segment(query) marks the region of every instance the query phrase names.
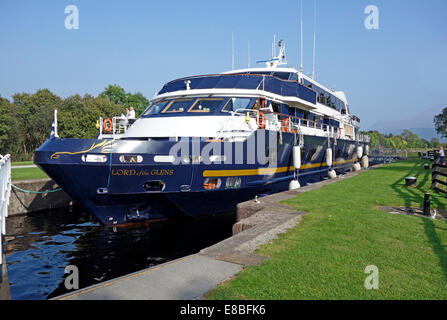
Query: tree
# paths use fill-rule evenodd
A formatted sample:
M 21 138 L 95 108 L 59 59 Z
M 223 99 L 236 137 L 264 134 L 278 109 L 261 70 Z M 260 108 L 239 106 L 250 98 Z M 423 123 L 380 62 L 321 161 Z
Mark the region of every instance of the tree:
M 11 112 L 12 106 L 10 102 L 6 99 L 0 97 L 0 154 L 4 155 L 9 153 L 9 146 L 8 144 L 11 138 L 10 131 L 11 133 Z
M 109 118 L 120 115 L 124 112 L 123 107 L 130 104 L 137 110 L 138 105 L 141 111 L 149 102 L 142 94 L 128 94 L 118 86 L 110 86 L 100 97 L 73 95 L 64 100 L 47 89 L 38 90 L 34 94 L 24 93 L 14 94 L 12 102 L 0 96 L 0 154 L 10 153 L 15 161 L 30 160 L 34 151 L 38 148 L 49 138 L 55 108 L 59 111 L 58 115 L 59 135 L 63 138 L 88 138 L 93 139 L 97 137 L 98 131 L 96 124 L 100 117 Z
M 22 145 L 24 154 L 31 154 L 49 137 L 51 130 L 51 126 L 53 119 L 54 110 L 61 106 L 62 100 L 61 98 L 55 95 L 47 89 L 42 89 L 31 95 L 26 93 L 15 94 L 13 97 L 14 108 L 12 110 L 12 117 L 14 122 L 13 126 L 23 137 Z
M 447 107 L 445 108 L 444 108 L 440 114 L 434 117 L 434 122 L 437 133 L 442 137 L 445 138 L 447 137 Z
M 439 139 L 437 138 L 432 138 L 430 142 L 432 147 L 437 148 L 439 148 L 441 145 L 441 143 Z
M 99 96 L 103 98 L 107 98 L 112 102 L 119 105 L 123 105 L 123 109 L 132 107 L 135 109 L 137 117 L 145 110 L 149 104 L 149 100 L 144 97 L 141 93 L 132 94 L 131 92 L 127 93 L 121 86 L 117 85 L 109 85 Z
M 67 98 L 63 101 L 61 110 L 59 114 L 59 136 L 66 138 L 79 138 L 94 139 L 98 134 L 98 129 L 96 128 L 96 124 L 100 117 L 104 117 L 104 118 L 117 116 L 122 113 L 122 106 L 114 103 L 107 98 L 97 97 L 96 98 L 90 95 L 86 95 L 82 97 L 78 95 L 74 95 Z
M 408 143 L 408 147 L 411 148 L 421 148 L 425 145 L 419 137 L 418 135 L 408 130 L 404 130 L 402 134 L 402 136 Z

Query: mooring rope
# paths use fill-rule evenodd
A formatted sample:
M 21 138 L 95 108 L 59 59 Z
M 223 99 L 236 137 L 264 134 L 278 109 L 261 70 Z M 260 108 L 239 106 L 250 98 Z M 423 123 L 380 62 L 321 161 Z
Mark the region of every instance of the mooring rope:
M 32 191 L 23 189 L 11 183 L 11 186 L 16 189 L 22 192 L 32 194 L 42 194 L 53 193 L 57 192 L 62 191 L 62 188 L 60 188 L 52 190 L 42 191 Z

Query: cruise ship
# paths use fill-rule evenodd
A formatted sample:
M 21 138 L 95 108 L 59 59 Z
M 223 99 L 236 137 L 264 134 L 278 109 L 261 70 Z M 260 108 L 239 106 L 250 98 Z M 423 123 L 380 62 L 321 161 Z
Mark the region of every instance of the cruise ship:
M 368 167 L 369 137 L 360 133 L 360 119 L 350 113 L 350 108 L 345 93 L 328 89 L 296 69 L 286 67 L 285 48 L 282 40 L 279 44 L 279 55 L 265 62 L 265 67 L 230 71 L 223 73 L 185 77 L 165 84 L 141 116 L 131 125 L 122 125 L 119 119 L 101 119 L 98 139 L 64 139 L 54 135 L 35 152 L 35 163 L 43 170 L 71 197 L 105 225 L 116 225 L 169 218 L 178 215 L 201 217 L 234 211 L 238 203 L 332 178 L 349 171 Z

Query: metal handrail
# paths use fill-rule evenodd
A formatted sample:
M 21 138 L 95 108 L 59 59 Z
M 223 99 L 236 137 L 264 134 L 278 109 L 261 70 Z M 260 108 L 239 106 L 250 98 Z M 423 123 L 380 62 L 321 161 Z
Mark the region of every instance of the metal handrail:
M 6 233 L 6 218 L 8 215 L 8 210 L 9 200 L 11 192 L 11 158 L 9 154 L 5 156 L 0 156 L 0 267 L 3 262 L 3 258 L 2 247 L 3 249 L 2 241 L 3 235 L 7 234 Z
M 323 131 L 328 132 L 334 136 L 341 133 L 339 130 L 343 128 L 333 126 L 317 121 L 306 119 L 299 117 L 275 112 L 271 112 L 267 114 L 272 114 L 277 116 L 281 119 L 278 119 L 281 125 L 280 130 L 283 131 L 287 129 L 290 131 L 300 128 L 301 126 L 305 127 L 318 129 Z M 259 121 L 259 114 L 263 111 L 256 109 L 237 109 L 236 111 L 232 111 L 232 116 L 238 115 L 241 116 L 246 112 L 251 112 L 256 113 L 256 117 Z M 359 141 L 369 143 L 370 141 L 370 137 L 366 135 L 362 134 L 357 134 L 354 138 Z M 286 128 L 284 124 L 287 117 L 289 120 L 289 127 Z M 296 120 L 298 121 L 291 121 Z
M 123 125 L 125 119 L 121 117 L 116 116 L 112 118 L 111 117 L 112 125 L 112 131 L 110 132 L 104 132 L 104 121 L 106 120 L 101 117 L 100 116 L 99 123 L 99 137 L 101 140 L 104 134 L 110 135 L 113 135 L 114 140 L 115 139 L 115 135 L 118 134 L 126 133 L 128 128 L 132 125 L 128 123 L 128 121 L 126 125 Z

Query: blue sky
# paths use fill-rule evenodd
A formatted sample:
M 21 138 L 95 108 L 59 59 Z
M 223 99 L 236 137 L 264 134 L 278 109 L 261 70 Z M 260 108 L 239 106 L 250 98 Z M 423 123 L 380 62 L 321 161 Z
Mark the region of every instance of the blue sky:
M 286 41 L 288 62 L 295 67 L 299 64 L 299 0 L 267 1 L 238 0 L 142 1 L 58 0 L 48 1 L 2 0 L 0 4 L 0 95 L 9 99 L 15 92 L 33 92 L 40 88 L 46 88 L 64 97 L 77 93 L 97 94 L 109 84 L 118 84 L 133 92 L 138 91 L 151 98 L 164 82 L 187 75 L 223 72 L 231 69 L 231 33 L 235 32 L 236 68 L 245 68 L 248 62 L 247 46 L 250 40 L 252 67 L 255 61 L 270 58 L 273 34 Z M 421 127 L 430 126 L 432 117 L 447 105 L 447 0 L 412 1 L 406 0 L 318 0 L 317 80 L 328 87 L 346 91 L 352 112 L 362 118 L 362 127 L 380 126 L 381 120 L 414 122 Z M 313 17 L 314 0 L 304 0 L 304 68 L 306 73 L 312 72 Z M 368 30 L 364 27 L 365 9 L 369 5 L 376 5 L 380 11 L 379 30 Z M 79 12 L 79 30 L 66 30 L 64 26 L 66 5 L 77 5 Z

